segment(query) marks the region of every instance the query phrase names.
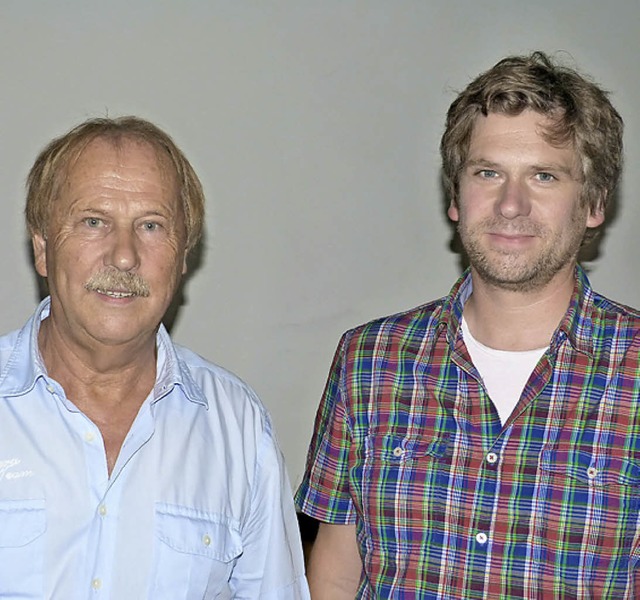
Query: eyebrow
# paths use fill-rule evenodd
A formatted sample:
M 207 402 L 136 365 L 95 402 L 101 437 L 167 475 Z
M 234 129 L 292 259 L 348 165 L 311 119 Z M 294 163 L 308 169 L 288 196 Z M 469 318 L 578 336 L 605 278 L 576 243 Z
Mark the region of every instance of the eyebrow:
M 547 163 L 545 164 L 534 164 L 529 166 L 529 170 L 533 172 L 561 172 L 573 177 L 578 177 L 579 179 L 580 173 L 576 174 L 571 167 L 558 163 Z M 464 168 L 477 167 L 481 167 L 494 170 L 497 170 L 501 168 L 501 164 L 485 159 L 480 158 L 466 161 Z
M 105 216 L 109 216 L 112 211 L 98 207 L 85 206 L 77 208 L 77 213 L 88 213 L 100 215 Z M 156 209 L 153 209 L 143 212 L 138 218 L 154 217 L 169 218 L 175 213 L 164 212 Z
M 82 213 L 86 212 L 89 213 L 95 213 L 104 215 L 108 215 L 108 211 L 99 208 L 89 207 L 79 207 L 78 209 L 77 207 L 77 212 Z
M 483 159 L 476 159 L 472 160 L 467 160 L 464 164 L 464 168 L 473 167 L 481 167 L 479 166 L 490 168 L 498 168 L 500 165 L 491 161 Z

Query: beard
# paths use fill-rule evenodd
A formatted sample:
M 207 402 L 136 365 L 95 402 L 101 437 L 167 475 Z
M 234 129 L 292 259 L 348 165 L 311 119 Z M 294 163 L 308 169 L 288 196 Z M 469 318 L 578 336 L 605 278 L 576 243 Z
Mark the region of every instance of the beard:
M 471 266 L 483 281 L 494 287 L 510 291 L 529 292 L 543 287 L 551 281 L 557 273 L 576 262 L 586 229 L 584 211 L 577 208 L 567 226 L 554 229 L 526 219 L 518 220 L 508 220 L 502 217 L 493 217 L 485 220 L 473 227 L 467 227 L 462 217 L 458 224 L 458 232 Z M 514 249 L 493 248 L 488 245 L 486 235 L 491 232 L 497 232 L 532 236 L 537 241 L 536 248 Z

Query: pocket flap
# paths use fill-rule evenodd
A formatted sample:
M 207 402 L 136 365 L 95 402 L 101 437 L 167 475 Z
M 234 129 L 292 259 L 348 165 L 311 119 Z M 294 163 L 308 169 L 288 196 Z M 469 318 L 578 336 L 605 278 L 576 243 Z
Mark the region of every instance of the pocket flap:
M 167 504 L 156 506 L 156 535 L 164 543 L 175 551 L 183 553 L 203 556 L 227 563 L 242 554 L 242 543 L 238 526 L 222 515 L 208 513 L 186 507 Z
M 588 452 L 575 449 L 564 450 L 558 449 L 545 449 L 541 457 L 541 468 L 547 471 L 559 473 L 588 485 L 595 486 L 619 485 L 632 486 L 640 486 L 640 465 L 626 458 Z
M 369 434 L 365 439 L 365 447 L 370 454 L 374 456 L 378 456 L 387 461 L 394 463 L 401 463 L 425 457 L 430 457 L 434 459 L 438 459 L 443 457 L 446 451 L 448 444 L 448 438 L 432 437 L 419 437 L 413 436 L 405 437 L 394 435 L 386 435 L 380 436 L 373 434 Z

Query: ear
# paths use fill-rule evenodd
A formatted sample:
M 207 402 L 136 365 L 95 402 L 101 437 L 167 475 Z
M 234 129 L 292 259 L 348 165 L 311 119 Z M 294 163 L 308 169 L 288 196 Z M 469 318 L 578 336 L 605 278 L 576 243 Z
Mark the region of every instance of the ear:
M 459 212 L 457 204 L 454 198 L 450 202 L 447 212 L 448 217 L 453 221 L 456 222 L 459 220 Z
M 588 228 L 594 228 L 600 226 L 605 220 L 605 215 L 604 202 L 602 197 L 598 203 L 595 209 L 590 210 L 589 213 L 586 224 Z
M 34 257 L 34 262 L 35 268 L 38 274 L 43 277 L 47 277 L 46 245 L 46 240 L 42 234 L 38 233 L 34 233 L 32 236 L 32 242 Z

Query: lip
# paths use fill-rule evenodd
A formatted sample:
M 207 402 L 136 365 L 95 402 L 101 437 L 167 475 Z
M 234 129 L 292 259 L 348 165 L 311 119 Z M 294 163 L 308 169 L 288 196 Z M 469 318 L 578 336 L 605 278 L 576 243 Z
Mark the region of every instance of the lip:
M 114 301 L 125 301 L 130 300 L 138 296 L 132 292 L 117 290 L 106 290 L 98 289 L 94 291 L 101 297 Z
M 520 233 L 489 232 L 488 234 L 491 240 L 498 245 L 510 247 L 518 247 L 529 244 L 537 237 L 535 235 Z
M 535 244 L 536 236 L 524 233 L 506 233 L 494 232 L 488 234 L 489 244 L 495 251 L 508 254 L 515 253 L 526 252 Z

